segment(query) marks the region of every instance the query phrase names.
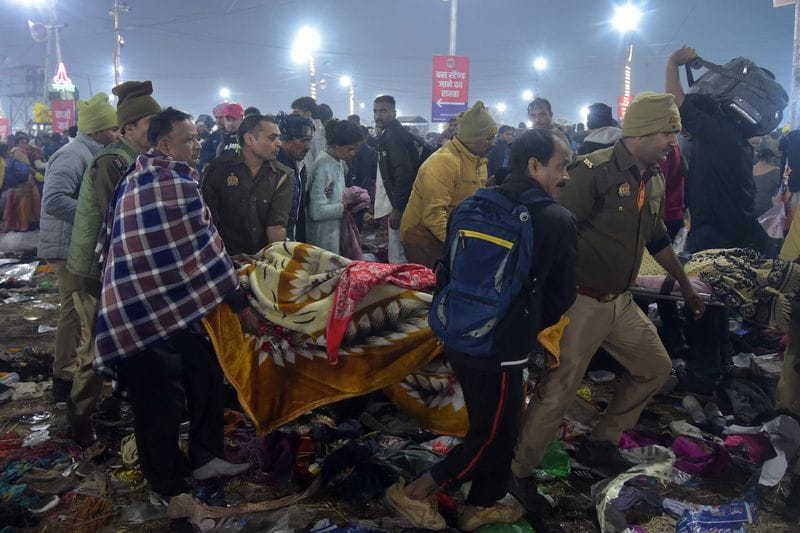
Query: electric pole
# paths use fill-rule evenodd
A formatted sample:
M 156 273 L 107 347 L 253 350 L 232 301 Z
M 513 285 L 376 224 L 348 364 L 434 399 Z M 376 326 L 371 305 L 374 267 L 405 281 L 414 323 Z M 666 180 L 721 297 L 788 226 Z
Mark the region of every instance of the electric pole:
M 457 19 L 457 4 L 458 0 L 450 0 L 450 23 L 449 46 L 449 56 L 455 56 L 456 52 L 456 41 Z
M 121 75 L 122 71 L 121 62 L 121 49 L 125 43 L 123 36 L 120 33 L 120 15 L 125 12 L 129 12 L 130 8 L 126 2 L 118 0 L 114 0 L 114 8 L 108 14 L 113 17 L 115 40 L 115 46 L 113 56 L 114 73 L 115 81 L 115 87 L 121 83 Z

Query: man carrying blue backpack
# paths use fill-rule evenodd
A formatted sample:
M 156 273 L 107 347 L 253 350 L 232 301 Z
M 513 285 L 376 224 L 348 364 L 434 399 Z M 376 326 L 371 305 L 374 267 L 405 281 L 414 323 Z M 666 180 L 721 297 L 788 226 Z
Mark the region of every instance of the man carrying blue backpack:
M 468 498 L 458 515 L 458 528 L 468 532 L 490 523 L 512 523 L 523 515 L 522 507 L 498 503 L 505 497 L 523 401 L 523 371 L 540 329 L 554 325 L 576 298 L 576 226 L 571 212 L 553 202 L 553 194 L 567 181 L 566 167 L 570 160 L 570 148 L 562 137 L 550 130 L 530 130 L 513 142 L 509 159 L 511 173 L 501 187 L 480 190 L 457 208 L 449 220 L 446 256 L 437 271 L 437 286 L 429 315 L 430 326 L 445 345 L 445 353 L 461 385 L 469 417 L 469 430 L 462 443 L 454 448 L 447 457 L 407 486 L 403 480 L 387 489 L 387 499 L 391 506 L 416 527 L 439 531 L 447 526 L 436 505 L 435 491 L 471 480 L 472 484 Z

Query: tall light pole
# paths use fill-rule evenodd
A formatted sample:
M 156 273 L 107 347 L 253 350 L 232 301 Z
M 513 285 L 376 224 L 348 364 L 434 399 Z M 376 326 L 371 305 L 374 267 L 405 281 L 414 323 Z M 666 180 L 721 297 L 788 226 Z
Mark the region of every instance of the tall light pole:
M 57 0 L 51 0 L 49 3 L 49 20 L 48 24 L 44 25 L 47 31 L 47 47 L 45 59 L 44 79 L 43 90 L 43 100 L 48 101 L 49 81 L 51 78 L 52 58 L 53 50 L 55 50 L 57 66 L 62 64 L 62 58 L 60 42 L 60 31 L 63 26 L 58 24 L 57 19 Z
M 306 26 L 301 28 L 295 38 L 291 52 L 291 58 L 296 63 L 308 63 L 309 70 L 310 92 L 310 96 L 315 99 L 317 94 L 316 87 L 317 89 L 316 71 L 314 55 L 318 48 L 320 39 L 319 34 L 316 29 Z
M 109 15 L 113 18 L 115 39 L 115 46 L 113 54 L 113 58 L 115 82 L 115 86 L 118 86 L 121 82 L 122 67 L 121 66 L 121 48 L 125 45 L 125 41 L 123 37 L 120 33 L 120 14 L 124 12 L 129 12 L 130 9 L 126 2 L 118 0 L 114 0 L 114 5 L 113 9 L 109 11 Z
M 456 43 L 457 21 L 457 6 L 458 0 L 450 0 L 450 22 L 449 45 L 449 56 L 455 56 L 456 52 Z
M 631 99 L 632 60 L 633 58 L 633 35 L 638 29 L 642 14 L 638 6 L 631 3 L 628 3 L 616 6 L 612 24 L 623 37 L 628 36 L 626 61 L 624 69 L 623 90 L 623 96 L 626 108 Z
M 340 77 L 340 85 L 348 89 L 349 97 L 349 115 L 355 114 L 355 97 L 354 86 L 351 76 L 345 75 Z

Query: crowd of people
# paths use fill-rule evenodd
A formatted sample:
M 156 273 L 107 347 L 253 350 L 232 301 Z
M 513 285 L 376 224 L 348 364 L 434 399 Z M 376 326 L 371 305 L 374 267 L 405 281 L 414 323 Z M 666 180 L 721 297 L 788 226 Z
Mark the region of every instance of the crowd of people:
M 183 111 L 157 104 L 151 82 L 128 81 L 114 88 L 116 110 L 103 92 L 78 103 L 78 128 L 68 144 L 54 133 L 41 148 L 19 133 L 2 150 L 2 208 L 6 231 L 40 228 L 38 256 L 48 261 L 57 276 L 60 305 L 53 370 L 53 399 L 66 402 L 72 437 L 83 446 L 97 439 L 92 421 L 104 379 L 113 379 L 132 404 L 141 469 L 159 500 L 187 491 L 187 480 L 237 475 L 250 466 L 226 462 L 223 455 L 223 377 L 210 345 L 197 321 L 223 301 L 237 313 L 246 332 L 258 330 L 258 319 L 239 285 L 231 256 L 254 255 L 273 243 L 291 240 L 309 243 L 354 259 L 363 259 L 358 230 L 368 221 L 385 221 L 388 237 L 387 262 L 435 266 L 447 252 L 448 223 L 456 207 L 480 189 L 491 185 L 513 200 L 532 193 L 548 201 L 532 210 L 535 262 L 525 276 L 536 288 L 530 308 L 535 331 L 562 325 L 560 365 L 545 375 L 523 417 L 523 371 L 536 338 L 529 336 L 513 347 L 475 357 L 445 345 L 445 353 L 461 385 L 470 417 L 470 431 L 442 462 L 417 479 L 392 485 L 386 493 L 389 505 L 419 528 L 442 529 L 446 525 L 431 496 L 440 488 L 473 479 L 472 489 L 459 516 L 459 527 L 468 531 L 490 522 L 511 522 L 542 505 L 533 474 L 598 348 L 608 351 L 627 371 L 600 421 L 577 451 L 580 463 L 616 473 L 631 466 L 617 448 L 621 433 L 633 427 L 646 404 L 670 376 L 670 355 L 684 354 L 691 370 L 681 385 L 692 392 L 713 389 L 731 352 L 725 307 L 706 308 L 684 272 L 672 242 L 688 229 L 686 252 L 743 247 L 792 261 L 800 259 L 800 223 L 792 224 L 800 191 L 797 130 L 749 140 L 737 118 L 682 87 L 678 69 L 698 56 L 691 47 L 675 50 L 667 62 L 664 92 L 643 92 L 633 100 L 621 125 L 604 102 L 590 106 L 586 126 L 560 127 L 554 123 L 551 102 L 538 97 L 527 106 L 532 128 L 499 125 L 481 101 L 457 116 L 437 139 L 424 140 L 397 121 L 397 102 L 388 94 L 373 101 L 374 128 L 363 127 L 359 116 L 334 119 L 330 107 L 304 95 L 291 103 L 291 113 L 262 114 L 260 109 L 226 101 L 196 120 Z M 645 249 L 680 284 L 686 316 L 673 304 L 658 303 L 663 326 L 659 332 L 630 294 Z M 778 404 L 800 416 L 797 377 L 785 376 Z M 759 218 L 779 203 L 786 209 L 779 232 L 765 230 Z M 188 416 L 191 443 L 186 457 L 178 448 L 178 426 Z M 786 358 L 796 361 L 799 341 L 793 334 Z M 510 489 L 523 507 L 499 503 Z

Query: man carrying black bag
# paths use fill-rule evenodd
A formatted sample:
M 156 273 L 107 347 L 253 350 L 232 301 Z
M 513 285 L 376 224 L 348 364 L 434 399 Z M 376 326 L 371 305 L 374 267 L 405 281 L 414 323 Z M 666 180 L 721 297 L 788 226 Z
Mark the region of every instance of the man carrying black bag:
M 760 252 L 765 251 L 767 236 L 754 213 L 755 187 L 752 170 L 753 152 L 748 140 L 748 130 L 741 118 L 708 96 L 700 94 L 686 94 L 681 84 L 679 67 L 693 63 L 699 56 L 693 48 L 683 46 L 671 54 L 666 67 L 665 91 L 673 95 L 680 112 L 683 128 L 693 137 L 686 182 L 687 202 L 691 220 L 691 228 L 687 238 L 686 252 L 693 253 L 709 249 L 728 248 L 751 248 Z M 713 391 L 722 373 L 723 363 L 734 354 L 729 338 L 727 308 L 712 308 L 700 321 L 688 320 L 686 336 L 690 350 L 689 373 L 682 381 L 683 388 L 692 392 L 707 394 Z
M 541 329 L 556 324 L 576 298 L 575 266 L 577 240 L 575 222 L 569 211 L 553 202 L 552 197 L 567 178 L 566 167 L 570 160 L 570 147 L 550 130 L 531 130 L 516 139 L 509 154 L 511 174 L 496 192 L 518 205 L 523 197 L 536 201 L 521 212 L 526 225 L 532 220 L 532 251 L 527 252 L 530 262 L 527 279 L 523 282 L 525 289 L 516 295 L 503 318 L 492 321 L 464 336 L 479 337 L 487 330 L 492 331 L 493 341 L 489 353 L 465 353 L 453 347 L 461 344 L 457 338 L 445 342 L 445 352 L 461 386 L 469 415 L 469 430 L 462 443 L 451 451 L 446 458 L 408 485 L 401 481 L 387 489 L 387 499 L 394 509 L 416 527 L 437 530 L 447 527 L 436 506 L 435 492 L 439 489 L 472 480 L 470 493 L 458 516 L 458 528 L 469 532 L 487 523 L 510 523 L 519 519 L 524 512 L 519 506 L 498 503 L 506 494 L 514 446 L 517 436 L 523 399 L 522 369 L 528 364 L 527 356 L 534 348 L 536 335 Z M 517 246 L 510 239 L 458 227 L 458 209 L 451 220 L 448 241 L 451 257 L 492 244 L 509 250 L 510 261 L 517 261 L 512 252 Z M 450 260 L 443 267 L 456 283 L 458 258 Z M 448 312 L 445 305 L 439 308 L 435 294 L 431 314 Z M 457 317 L 447 317 L 451 328 L 456 327 Z M 459 209 L 471 203 L 468 198 Z M 531 336 L 522 335 L 525 330 L 531 331 Z M 472 340 L 464 338 L 464 345 Z

